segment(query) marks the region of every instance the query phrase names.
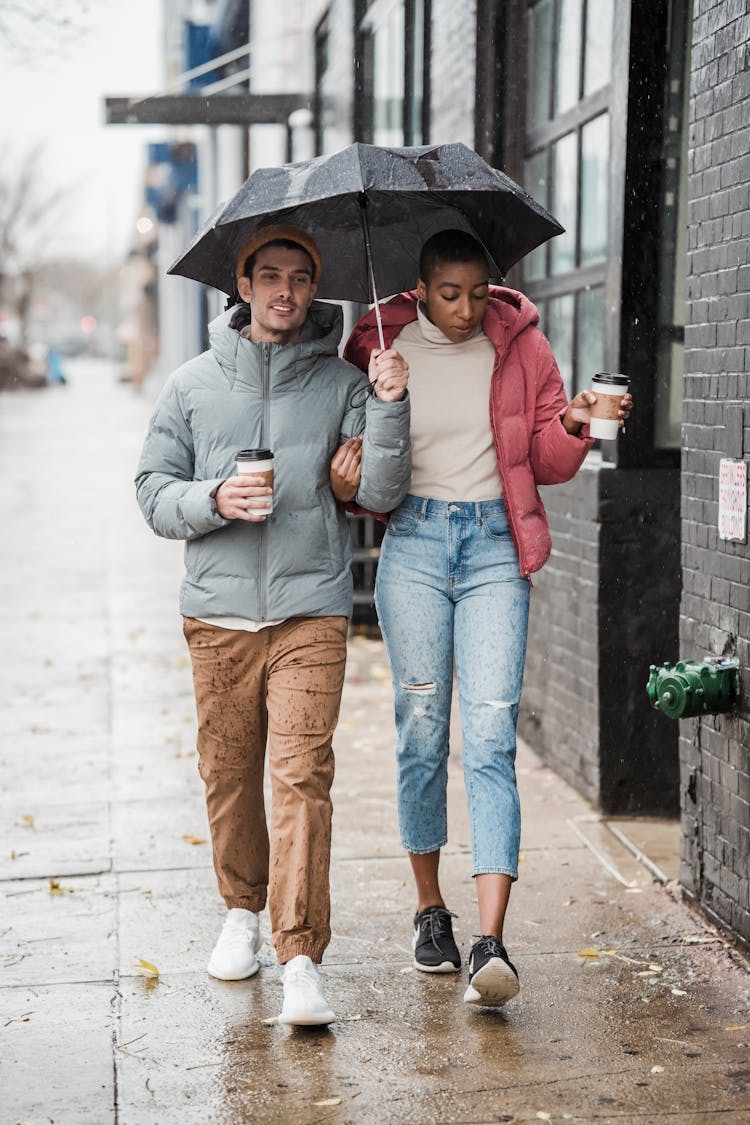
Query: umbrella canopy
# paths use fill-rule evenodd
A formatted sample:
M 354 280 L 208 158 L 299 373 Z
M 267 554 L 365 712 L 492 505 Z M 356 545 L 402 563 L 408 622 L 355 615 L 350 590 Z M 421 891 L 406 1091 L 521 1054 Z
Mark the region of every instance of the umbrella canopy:
M 386 296 L 413 287 L 417 277 L 420 251 L 427 238 L 443 229 L 462 229 L 481 241 L 499 277 L 531 250 L 563 230 L 559 223 L 515 182 L 461 143 L 418 147 L 386 148 L 356 143 L 332 155 L 253 172 L 231 200 L 218 209 L 169 271 L 210 285 L 229 294 L 235 290 L 235 262 L 242 244 L 260 227 L 281 222 L 298 226 L 313 234 L 321 250 L 322 268 L 317 297 L 365 302 L 378 300 L 373 285 Z

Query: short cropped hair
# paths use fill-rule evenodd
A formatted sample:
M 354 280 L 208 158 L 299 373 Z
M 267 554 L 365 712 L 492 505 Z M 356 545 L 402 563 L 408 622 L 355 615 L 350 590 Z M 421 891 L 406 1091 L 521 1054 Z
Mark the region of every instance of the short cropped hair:
M 455 263 L 475 263 L 487 267 L 489 276 L 489 265 L 486 253 L 480 242 L 468 233 L 458 229 L 443 230 L 432 236 L 424 243 L 420 254 L 419 275 L 422 281 L 428 282 L 435 271 L 441 265 Z
M 277 238 L 264 243 L 256 250 L 247 257 L 244 264 L 243 274 L 251 280 L 256 258 L 260 250 L 274 247 L 299 251 L 304 253 L 309 262 L 311 278 L 314 282 L 316 274 L 316 266 L 308 250 L 299 243 L 290 239 L 282 238 Z

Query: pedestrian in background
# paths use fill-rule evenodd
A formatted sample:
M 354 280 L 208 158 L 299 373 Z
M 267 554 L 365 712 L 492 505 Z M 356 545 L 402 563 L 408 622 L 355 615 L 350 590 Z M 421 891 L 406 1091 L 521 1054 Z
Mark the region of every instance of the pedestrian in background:
M 339 306 L 313 301 L 322 263 L 315 240 L 298 228 L 271 225 L 258 231 L 239 252 L 236 267 L 239 302 L 211 323 L 209 350 L 182 366 L 165 385 L 153 414 L 137 473 L 137 497 L 147 521 L 158 535 L 187 541 L 180 605 L 192 662 L 198 717 L 199 770 L 205 784 L 215 872 L 228 913 L 207 970 L 224 981 L 250 977 L 258 970 L 259 920 L 268 896 L 273 943 L 284 972 L 281 1023 L 322 1025 L 336 1018 L 324 996 L 317 968 L 330 939 L 329 873 L 334 762 L 332 744 L 343 686 L 348 618 L 352 610 L 351 546 L 347 520 L 331 491 L 328 463 L 339 445 L 345 446 L 340 461 L 357 464 L 357 501 L 370 508 L 391 508 L 401 503 L 409 484 L 409 406 L 404 363 L 387 359 L 371 366 L 374 395 L 363 394 L 369 381 L 337 355 L 344 320 Z M 272 489 L 261 476 L 235 473 L 236 452 L 249 447 L 270 448 L 275 469 Z M 272 792 L 270 840 L 263 798 L 263 772 L 267 740 Z M 261 514 L 273 496 L 273 514 Z
M 518 974 L 503 945 L 503 926 L 512 883 L 518 876 L 520 807 L 515 774 L 516 728 L 525 657 L 531 574 L 545 563 L 552 545 L 538 486 L 562 483 L 574 476 L 592 445 L 587 429 L 593 394 L 583 391 L 569 403 L 549 343 L 539 329 L 537 308 L 521 293 L 489 285 L 490 270 L 482 245 L 463 231 L 445 231 L 432 237 L 423 246 L 417 290 L 402 294 L 381 306 L 384 342 L 408 363 L 411 404 L 412 473 L 408 497 L 391 513 L 382 545 L 376 580 L 376 605 L 392 672 L 397 734 L 398 810 L 402 842 L 409 855 L 418 894 L 413 939 L 416 968 L 431 973 L 459 971 L 462 962 L 439 881 L 440 850 L 447 842 L 446 786 L 454 663 L 457 674 L 462 728 L 463 764 L 471 827 L 473 869 L 480 925 L 468 958 L 467 1004 L 499 1006 L 519 992 Z M 365 370 L 378 340 L 373 310 L 354 327 L 344 355 Z M 338 481 L 336 464 L 331 467 L 337 491 L 357 481 Z M 631 400 L 627 395 L 620 416 L 627 417 Z

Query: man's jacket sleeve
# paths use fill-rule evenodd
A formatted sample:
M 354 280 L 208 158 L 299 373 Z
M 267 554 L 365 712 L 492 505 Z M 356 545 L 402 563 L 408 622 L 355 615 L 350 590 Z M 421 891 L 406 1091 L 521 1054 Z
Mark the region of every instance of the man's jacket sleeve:
M 366 417 L 362 453 L 360 485 L 356 497 L 356 504 L 371 511 L 381 513 L 389 512 L 399 506 L 408 492 L 411 479 L 410 403 L 408 393 L 399 402 L 386 402 L 374 395 L 368 395 L 366 405 Z
M 156 534 L 169 539 L 195 539 L 229 523 L 218 513 L 214 496 L 224 479 L 193 480 L 194 458 L 192 434 L 183 412 L 176 383 L 173 377 L 165 386 L 157 402 L 141 454 L 136 476 L 136 491 L 138 502 L 148 524 Z

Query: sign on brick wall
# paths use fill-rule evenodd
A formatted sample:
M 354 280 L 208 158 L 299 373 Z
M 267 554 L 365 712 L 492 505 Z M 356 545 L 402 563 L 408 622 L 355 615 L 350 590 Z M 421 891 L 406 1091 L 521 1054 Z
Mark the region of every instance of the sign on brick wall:
M 720 463 L 719 492 L 719 511 L 718 524 L 720 539 L 746 541 L 747 496 L 747 466 L 745 462 L 722 459 Z

